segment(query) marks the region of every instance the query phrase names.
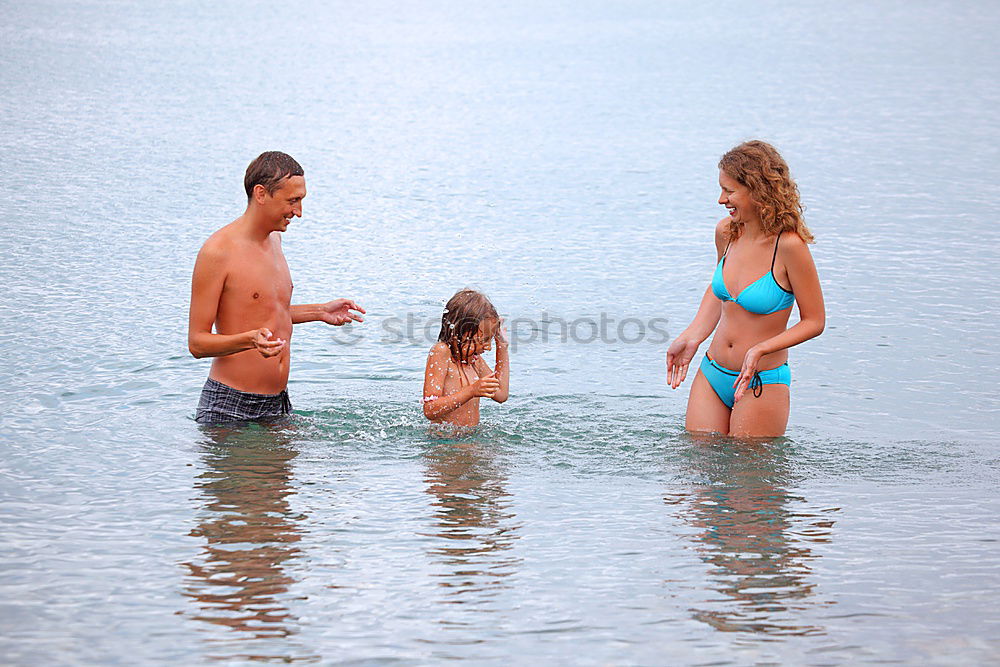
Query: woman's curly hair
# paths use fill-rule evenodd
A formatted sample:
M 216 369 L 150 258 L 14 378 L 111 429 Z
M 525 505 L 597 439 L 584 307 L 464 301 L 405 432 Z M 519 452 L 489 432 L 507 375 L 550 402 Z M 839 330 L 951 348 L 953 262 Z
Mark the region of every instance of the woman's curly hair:
M 814 243 L 814 237 L 805 223 L 797 185 L 791 178 L 788 165 L 774 147 L 764 141 L 752 140 L 740 144 L 723 155 L 718 165 L 726 174 L 748 188 L 752 199 L 758 205 L 762 227 L 767 234 L 777 234 L 783 231 L 794 231 L 807 243 Z M 730 222 L 729 239 L 737 239 L 742 231 L 742 224 Z

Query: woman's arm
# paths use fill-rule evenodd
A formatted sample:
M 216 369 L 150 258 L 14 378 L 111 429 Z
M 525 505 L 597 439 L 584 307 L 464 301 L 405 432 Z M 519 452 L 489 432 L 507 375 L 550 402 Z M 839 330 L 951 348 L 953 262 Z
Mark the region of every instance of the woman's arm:
M 686 378 L 688 368 L 701 343 L 711 335 L 720 320 L 722 312 L 722 302 L 714 295 L 710 283 L 704 293 L 696 315 L 687 328 L 678 335 L 668 348 L 667 355 L 667 382 L 675 390 Z M 728 242 L 728 233 L 729 217 L 718 222 L 715 232 L 715 241 L 717 252 L 716 264 L 721 260 Z
M 799 309 L 800 319 L 796 324 L 782 332 L 751 347 L 746 354 L 741 372 L 734 384 L 735 390 L 735 401 L 739 400 L 757 369 L 757 364 L 762 357 L 794 346 L 821 334 L 825 328 L 825 306 L 821 286 L 813 259 L 806 243 L 796 234 L 783 235 L 779 243 L 779 255 L 785 263 L 789 281 Z
M 695 317 L 681 335 L 696 340 L 699 345 L 710 336 L 717 326 L 722 314 L 722 302 L 717 298 L 709 284 L 704 293 Z
M 788 242 L 780 243 L 779 250 L 784 258 L 790 284 L 794 293 L 800 316 L 800 321 L 780 334 L 764 341 L 756 346 L 761 348 L 762 356 L 788 348 L 820 335 L 825 330 L 825 304 L 817 271 L 807 244 L 798 235 L 788 234 Z

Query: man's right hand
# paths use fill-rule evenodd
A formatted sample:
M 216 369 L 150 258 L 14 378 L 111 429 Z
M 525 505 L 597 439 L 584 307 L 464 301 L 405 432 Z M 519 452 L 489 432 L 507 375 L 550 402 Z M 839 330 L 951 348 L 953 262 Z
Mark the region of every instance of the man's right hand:
M 273 357 L 281 353 L 287 341 L 280 339 L 270 340 L 273 334 L 268 328 L 260 328 L 255 331 L 252 340 L 253 347 L 265 358 Z

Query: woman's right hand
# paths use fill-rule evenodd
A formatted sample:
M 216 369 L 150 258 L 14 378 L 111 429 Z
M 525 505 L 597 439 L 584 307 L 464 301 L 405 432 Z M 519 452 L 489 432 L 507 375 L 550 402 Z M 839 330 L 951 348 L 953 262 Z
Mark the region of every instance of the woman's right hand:
M 473 393 L 473 397 L 492 397 L 495 392 L 499 390 L 500 386 L 500 380 L 496 377 L 495 372 L 484 376 L 479 379 L 471 385 Z
M 675 389 L 683 382 L 686 377 L 689 365 L 695 355 L 700 344 L 699 341 L 685 334 L 681 334 L 672 342 L 667 351 L 666 359 L 667 373 L 667 382 L 670 387 Z

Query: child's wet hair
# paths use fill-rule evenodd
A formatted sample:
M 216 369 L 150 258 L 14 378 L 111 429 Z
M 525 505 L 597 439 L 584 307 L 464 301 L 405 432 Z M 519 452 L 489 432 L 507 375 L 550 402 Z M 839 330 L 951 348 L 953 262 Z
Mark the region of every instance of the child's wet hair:
M 456 293 L 448 302 L 442 317 L 442 326 L 437 340 L 448 345 L 452 358 L 458 361 L 468 361 L 481 323 L 486 320 L 499 320 L 499 315 L 486 296 L 474 290 L 465 289 Z

